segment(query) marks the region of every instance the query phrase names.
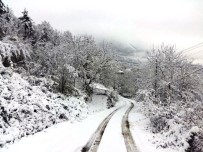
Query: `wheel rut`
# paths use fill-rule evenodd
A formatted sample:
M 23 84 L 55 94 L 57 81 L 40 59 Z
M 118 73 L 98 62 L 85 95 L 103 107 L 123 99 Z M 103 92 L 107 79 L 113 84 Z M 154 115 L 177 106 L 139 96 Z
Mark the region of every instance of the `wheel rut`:
M 82 149 L 81 152 L 96 152 L 98 148 L 100 143 L 105 130 L 107 125 L 112 117 L 121 107 L 117 109 L 110 113 L 100 124 L 89 140 L 86 144 Z
M 124 139 L 127 151 L 128 152 L 139 152 L 139 151 L 136 146 L 130 130 L 130 125 L 128 120 L 129 114 L 132 109 L 134 106 L 134 105 L 132 102 L 131 105 L 125 113 L 122 120 L 122 132 Z

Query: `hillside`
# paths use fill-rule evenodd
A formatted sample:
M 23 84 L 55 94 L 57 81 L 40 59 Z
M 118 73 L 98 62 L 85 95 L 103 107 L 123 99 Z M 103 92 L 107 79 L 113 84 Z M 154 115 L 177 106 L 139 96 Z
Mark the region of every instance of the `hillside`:
M 0 137 L 0 145 L 1 147 L 8 143 L 11 143 L 25 136 L 33 134 L 60 122 L 66 121 L 68 120 L 72 122 L 76 121 L 80 121 L 87 117 L 88 112 L 88 108 L 82 96 L 77 98 L 75 97 L 68 97 L 64 95 L 50 92 L 45 86 L 47 82 L 46 83 L 46 79 L 40 79 L 33 77 L 23 77 L 19 74 L 15 73 L 12 69 L 5 68 L 1 66 L 0 69 Z M 33 82 L 32 84 L 28 82 Z

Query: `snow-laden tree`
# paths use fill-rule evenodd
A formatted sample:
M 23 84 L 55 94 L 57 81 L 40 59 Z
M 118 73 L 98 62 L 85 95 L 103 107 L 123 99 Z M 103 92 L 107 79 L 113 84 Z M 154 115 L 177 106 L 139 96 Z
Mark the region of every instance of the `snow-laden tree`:
M 22 12 L 23 16 L 21 17 L 19 17 L 20 22 L 19 25 L 19 34 L 23 34 L 22 35 L 24 39 L 29 38 L 33 35 L 33 26 L 32 19 L 28 16 L 28 12 L 26 9 Z
M 1 39 L 6 36 L 11 35 L 16 35 L 17 33 L 17 19 L 13 14 L 10 8 L 6 7 L 5 6 L 1 1 L 0 4 L 0 39 Z
M 6 9 L 5 4 L 1 1 L 3 0 L 0 0 L 0 16 L 5 13 L 6 13 Z
M 26 61 L 24 60 L 30 57 L 30 51 L 31 51 L 29 46 L 18 41 L 19 42 L 14 42 L 10 40 L 4 40 L 4 42 L 0 41 L 0 55 L 2 62 L 5 67 L 8 67 L 14 64 L 17 64 L 22 61 Z
M 115 79 L 117 65 L 116 61 L 113 61 L 112 50 L 107 44 L 103 44 L 102 46 L 98 47 L 93 37 L 85 35 L 86 36 L 74 36 L 68 31 L 64 32 L 60 32 L 54 29 L 49 23 L 45 21 L 40 24 L 36 25 L 34 23 L 28 14 L 27 10 L 22 11 L 23 16 L 17 19 L 8 8 L 7 10 L 5 6 L 2 2 L 1 4 L 2 10 L 3 15 L 0 19 L 1 20 L 0 25 L 2 33 L 2 38 L 4 42 L 8 43 L 17 47 L 20 54 L 17 58 L 15 53 L 13 53 L 11 58 L 12 62 L 16 63 L 24 60 L 27 55 L 23 55 L 28 52 L 31 54 L 32 62 L 27 62 L 27 68 L 30 73 L 39 76 L 53 76 L 57 83 L 58 87 L 61 92 L 65 92 L 66 88 L 72 88 L 66 86 L 75 86 L 75 81 L 80 81 L 89 95 L 91 94 L 91 89 L 90 84 L 93 82 L 99 82 L 105 84 L 109 86 L 113 86 L 116 78 Z M 71 66 L 74 70 L 70 70 Z M 78 80 L 75 79 L 78 77 Z
M 79 72 L 79 76 L 84 80 L 84 84 L 83 85 L 88 95 L 91 95 L 92 91 L 91 87 L 90 86 L 91 83 L 94 82 L 101 80 L 100 77 L 103 73 L 104 74 L 103 72 L 107 71 L 112 68 L 112 61 L 111 57 L 109 53 L 110 52 L 106 46 L 99 48 L 96 44 L 94 39 L 90 36 L 78 36 L 80 37 L 75 37 L 73 40 L 73 65 Z
M 71 33 L 67 31 L 59 34 L 59 40 L 57 45 L 50 39 L 46 42 L 41 41 L 36 47 L 33 53 L 36 59 L 37 63 L 40 63 L 41 67 L 38 71 L 41 73 L 43 72 L 45 74 L 37 74 L 40 75 L 53 75 L 57 77 L 57 82 L 60 86 L 60 91 L 65 92 L 63 88 L 70 88 L 75 85 L 75 81 L 80 81 L 81 85 L 83 85 L 85 89 L 90 96 L 91 90 L 90 84 L 93 82 L 98 82 L 104 78 L 104 73 L 109 74 L 109 79 L 111 73 L 106 73 L 113 68 L 112 64 L 112 60 L 109 54 L 109 50 L 105 47 L 101 48 L 97 47 L 97 46 L 93 38 L 89 36 L 81 36 L 73 37 Z M 70 72 L 70 70 L 66 67 L 72 67 L 75 69 L 74 72 Z M 76 75 L 80 78 L 76 80 Z M 51 32 L 53 30 L 50 30 L 50 34 Z
M 148 73 L 145 77 L 144 81 L 146 85 L 154 90 L 153 94 L 155 98 L 159 98 L 162 103 L 166 104 L 170 104 L 171 100 L 178 99 L 182 98 L 184 92 L 191 91 L 198 86 L 202 84 L 198 82 L 200 81 L 198 73 L 189 74 L 193 71 L 199 67 L 192 65 L 192 62 L 191 62 L 187 59 L 182 54 L 177 52 L 175 48 L 172 46 L 165 46 L 163 45 L 157 49 L 151 50 L 153 51 L 148 54 L 148 63 L 145 70 L 143 70 L 148 72 Z
M 37 25 L 33 27 L 35 32 L 34 33 L 34 44 L 37 45 L 44 45 L 44 44 L 49 42 L 56 46 L 57 45 L 59 45 L 60 37 L 61 34 L 51 26 L 49 22 L 45 21 L 41 22 L 43 23 Z
M 77 76 L 77 70 L 71 65 L 73 65 L 72 60 L 73 62 L 73 41 L 72 34 L 69 32 L 60 33 L 52 28 L 48 22 L 43 22 L 42 24 L 38 25 L 37 24 L 36 32 L 37 36 L 36 37 L 36 42 L 33 47 L 34 51 L 33 50 L 32 56 L 34 60 L 37 64 L 36 65 L 30 72 L 38 76 L 51 76 L 54 80 L 56 82 L 57 88 L 61 93 L 71 92 L 71 88 L 73 88 L 75 79 Z M 75 70 L 70 70 L 70 69 L 74 69 Z M 34 66 L 32 63 L 32 67 Z
M 139 91 L 137 100 L 141 100 L 144 101 L 146 109 L 148 109 L 147 114 L 151 119 L 152 125 L 156 131 L 154 132 L 159 132 L 164 129 L 168 130 L 167 126 L 169 122 L 167 121 L 174 121 L 174 124 L 178 125 L 181 124 L 181 128 L 189 129 L 193 126 L 198 126 L 199 128 L 203 128 L 203 122 L 201 117 L 203 104 L 202 103 L 203 96 L 202 95 L 203 92 L 202 87 L 203 87 L 202 66 L 198 65 L 195 65 L 183 55 L 179 52 L 172 46 L 161 46 L 148 54 L 148 60 L 145 67 L 144 66 L 142 70 L 143 75 L 141 85 L 144 90 Z M 178 117 L 178 122 L 176 122 L 177 120 Z

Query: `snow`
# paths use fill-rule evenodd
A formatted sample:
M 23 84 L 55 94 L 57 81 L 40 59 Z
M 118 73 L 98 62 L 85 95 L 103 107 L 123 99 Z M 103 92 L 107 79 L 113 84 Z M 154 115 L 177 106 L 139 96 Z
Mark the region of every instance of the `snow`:
M 20 152 L 28 152 L 26 151 L 33 152 L 37 152 L 35 151 L 42 152 L 57 152 L 74 151 L 81 146 L 84 145 L 87 140 L 88 140 L 89 136 L 92 132 L 92 130 L 96 129 L 97 126 L 101 120 L 100 121 L 101 116 L 99 115 L 95 115 L 94 117 L 90 117 L 79 125 L 77 124 L 71 124 L 68 122 L 61 123 L 46 130 L 46 132 L 37 133 L 36 135 L 23 139 L 18 143 L 14 145 L 12 145 L 8 151 L 13 152 L 11 151 Z M 92 123 L 90 125 L 88 120 L 91 119 L 90 121 L 95 121 Z M 89 127 L 84 127 L 87 126 Z
M 91 115 L 86 119 L 81 122 L 69 123 L 71 122 L 63 122 L 54 126 L 51 127 L 42 132 L 40 132 L 22 139 L 22 140 L 15 144 L 11 145 L 7 148 L 2 149 L 2 152 L 28 152 L 26 151 L 33 152 L 55 152 L 80 151 L 81 147 L 84 146 L 89 139 L 90 137 L 97 128 L 101 122 L 108 114 L 112 112 L 115 108 L 111 108 L 113 109 L 97 112 Z M 117 106 L 121 106 L 119 103 Z
M 20 52 L 16 46 L 9 43 L 7 43 L 0 41 L 0 54 L 4 57 L 9 57 L 10 58 L 13 54 L 18 55 L 16 54 L 20 54 Z
M 87 103 L 89 110 L 90 114 L 91 113 L 102 111 L 106 109 L 107 107 L 107 103 L 106 105 L 107 100 L 107 96 L 105 95 L 97 95 L 93 94 L 92 98 L 92 102 L 88 103 Z
M 101 94 L 106 95 L 111 92 L 110 89 L 106 88 L 104 85 L 97 83 L 92 83 L 91 86 L 92 87 L 95 94 Z
M 35 86 L 28 83 L 27 78 L 22 78 L 22 76 L 14 72 L 10 69 L 0 67 L 0 138 L 0 147 L 5 146 L 18 140 L 23 137 L 34 134 L 47 128 L 55 124 L 65 121 L 69 120 L 69 122 L 80 121 L 86 118 L 88 114 L 88 108 L 86 104 L 82 98 L 71 97 L 67 97 L 63 95 L 50 92 L 44 85 L 45 85 L 43 81 L 39 80 L 40 82 L 39 86 Z
M 139 105 L 139 111 L 144 115 L 150 119 L 148 127 L 149 130 L 154 133 L 154 138 L 150 141 L 158 148 L 172 149 L 170 151 L 176 151 L 183 152 L 191 149 L 198 148 L 202 150 L 202 143 L 201 139 L 202 139 L 201 135 L 202 129 L 201 130 L 202 118 L 197 116 L 202 114 L 202 102 L 197 100 L 192 101 L 194 102 L 182 101 L 173 102 L 168 106 L 163 106 L 158 104 L 154 104 L 152 95 L 150 95 L 150 90 L 142 90 L 138 95 L 136 99 L 141 102 L 135 103 Z
M 171 148 L 165 148 L 157 147 L 157 144 L 153 143 L 154 140 L 155 142 L 155 139 L 162 139 L 157 135 L 152 133 L 150 129 L 150 120 L 145 115 L 141 113 L 142 104 L 138 102 L 136 102 L 132 100 L 135 106 L 132 110 L 129 115 L 130 128 L 136 145 L 141 152 L 176 152 L 178 151 Z
M 176 150 L 169 148 L 162 149 L 155 141 L 164 140 L 157 134 L 153 134 L 150 130 L 150 121 L 141 112 L 143 104 L 120 96 L 115 108 L 108 109 L 106 108 L 107 99 L 107 95 L 98 95 L 94 94 L 92 97 L 92 102 L 85 104 L 82 98 L 71 97 L 67 97 L 60 94 L 54 94 L 44 87 L 45 82 L 41 79 L 38 86 L 29 83 L 31 79 L 35 81 L 38 79 L 27 77 L 23 78 L 22 76 L 7 69 L 1 69 L 0 80 L 0 92 L 1 94 L 0 99 L 1 103 L 0 106 L 6 108 L 0 111 L 7 116 L 8 124 L 5 121 L 3 115 L 1 115 L 1 125 L 4 127 L 0 129 L 0 140 L 3 145 L 1 152 L 62 152 L 79 152 L 81 149 L 87 142 L 99 125 L 107 115 L 117 108 L 120 108 L 111 119 L 108 124 L 103 135 L 101 142 L 98 149 L 99 152 L 125 152 L 126 150 L 121 127 L 123 115 L 130 106 L 130 102 L 134 102 L 135 106 L 130 113 L 129 117 L 130 127 L 133 136 L 137 147 L 142 152 L 175 152 Z M 198 128 L 193 128 L 191 132 L 198 131 Z M 108 90 L 104 86 L 100 86 L 104 90 Z M 13 116 L 10 118 L 8 117 L 8 113 Z M 15 141 L 15 144 L 7 144 L 12 142 Z
M 102 140 L 99 146 L 98 151 L 99 152 L 125 152 L 126 150 L 125 143 L 123 138 L 121 124 L 122 124 L 122 120 L 123 116 L 128 108 L 130 107 L 130 103 L 125 101 L 127 100 L 126 99 L 121 97 L 118 99 L 121 101 L 119 102 L 123 104 L 123 107 L 116 113 L 115 114 L 110 121 L 105 130 L 105 132 L 102 138 Z
M 4 42 L 0 41 L 0 54 L 2 58 L 8 57 L 9 62 L 13 56 L 17 57 L 21 55 L 22 56 L 25 58 L 29 58 L 30 56 L 30 49 L 28 45 L 26 44 L 21 43 L 17 38 L 16 41 L 16 42 L 8 40 L 11 37 L 6 37 L 5 39 L 4 37 Z
M 1 149 L 1 152 L 38 152 L 80 152 L 81 148 L 85 145 L 91 136 L 105 117 L 109 114 L 115 109 L 121 107 L 115 114 L 109 122 L 106 128 L 104 133 L 100 144 L 98 148 L 98 152 L 126 152 L 126 148 L 122 134 L 121 124 L 123 116 L 126 111 L 130 106 L 130 102 L 134 102 L 136 107 L 132 109 L 129 116 L 130 128 L 135 141 L 136 145 L 141 152 L 175 152 L 175 150 L 169 148 L 165 149 L 156 147 L 157 145 L 152 143 L 155 135 L 149 130 L 149 119 L 144 116 L 140 111 L 141 106 L 140 103 L 135 102 L 132 100 L 121 97 L 119 97 L 119 101 L 115 107 L 107 110 L 101 102 L 106 102 L 105 97 L 101 95 L 94 95 L 92 103 L 88 103 L 91 109 L 90 115 L 85 119 L 81 122 L 77 122 L 72 123 L 67 121 L 57 124 L 46 129 L 33 135 L 28 136 L 24 138 L 12 145 L 10 145 Z M 195 127 L 194 130 L 198 130 Z M 100 109 L 97 108 L 100 107 Z

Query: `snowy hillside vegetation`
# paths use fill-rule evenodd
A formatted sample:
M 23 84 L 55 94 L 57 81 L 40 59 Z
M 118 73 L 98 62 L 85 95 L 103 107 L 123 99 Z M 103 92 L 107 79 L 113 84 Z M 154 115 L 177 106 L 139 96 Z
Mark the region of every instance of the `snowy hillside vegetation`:
M 51 92 L 44 86 L 46 82 L 41 79 L 37 80 L 40 82 L 38 86 L 32 85 L 20 75 L 14 72 L 10 69 L 5 68 L 1 66 L 0 69 L 0 147 L 2 147 L 9 143 L 13 143 L 14 141 L 19 139 L 25 136 L 33 134 L 42 130 L 52 125 L 66 120 L 73 121 L 80 121 L 87 117 L 88 111 L 87 106 L 82 97 L 78 98 L 74 97 L 68 97 L 61 94 L 55 94 Z
M 147 62 L 140 67 L 139 77 L 138 90 L 136 94 L 136 101 L 144 103 L 142 109 L 145 114 L 150 120 L 150 128 L 153 133 L 160 136 L 160 138 L 153 141 L 160 147 L 167 148 L 171 147 L 177 151 L 196 152 L 202 152 L 203 150 L 202 134 L 203 130 L 203 121 L 202 117 L 203 113 L 203 84 L 202 65 L 198 65 L 194 64 L 186 57 L 173 46 L 164 44 L 159 47 L 153 49 L 147 56 Z
M 137 94 L 137 101 L 140 102 L 141 107 L 141 111 L 145 114 L 148 119 L 149 117 L 151 122 L 149 127 L 151 131 L 155 135 L 153 141 L 151 142 L 160 148 L 171 148 L 176 151 L 199 152 L 203 150 L 202 137 L 202 117 L 197 117 L 202 115 L 203 110 L 202 103 L 198 101 L 191 102 L 187 104 L 183 103 L 184 102 L 177 101 L 177 103 L 171 103 L 170 107 L 161 106 L 153 103 L 154 99 L 152 93 L 148 90 L 139 90 Z
M 29 49 L 28 45 L 24 44 L 21 42 L 19 42 L 18 38 L 16 38 L 6 37 L 4 41 L 5 42 L 0 41 L 0 54 L 2 62 L 5 67 L 8 67 L 12 65 L 10 64 L 16 63 L 22 61 L 26 58 L 29 58 L 30 56 L 30 47 Z

